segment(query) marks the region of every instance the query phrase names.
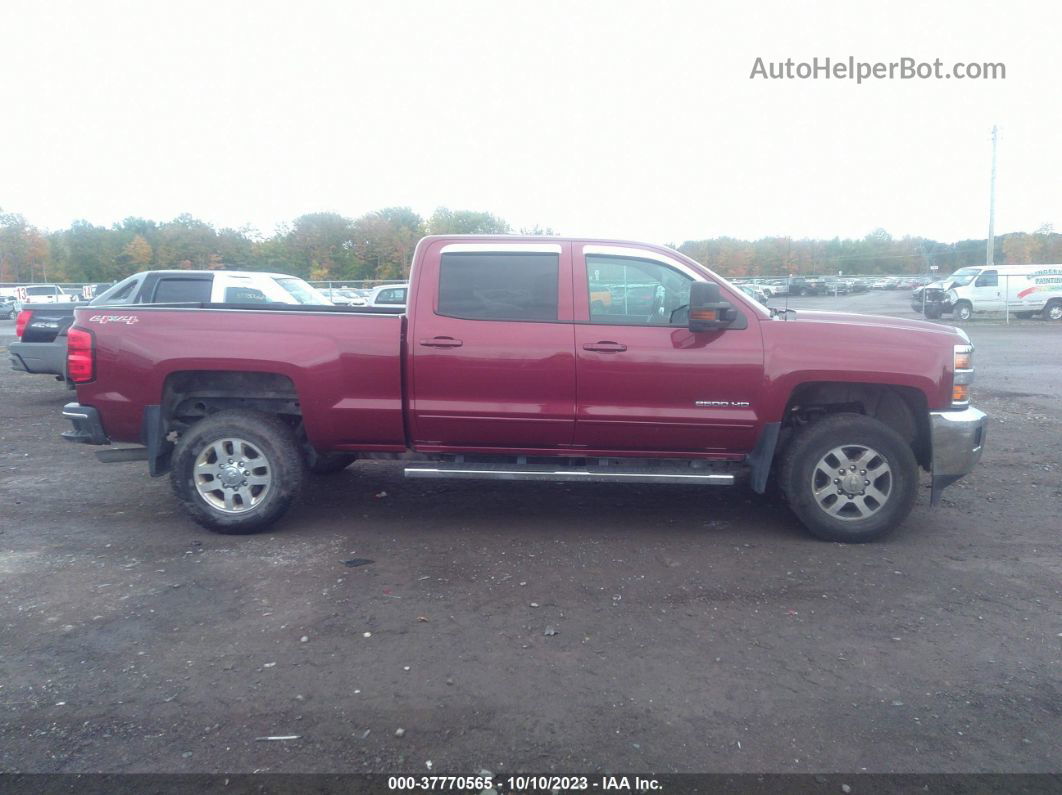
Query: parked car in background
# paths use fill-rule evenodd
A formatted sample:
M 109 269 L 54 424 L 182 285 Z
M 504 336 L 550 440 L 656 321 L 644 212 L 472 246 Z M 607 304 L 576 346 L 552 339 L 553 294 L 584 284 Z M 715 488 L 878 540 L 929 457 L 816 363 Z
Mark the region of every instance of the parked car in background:
M 828 277 L 824 280 L 826 289 L 826 293 L 832 295 L 847 295 L 849 292 L 849 286 L 847 281 L 839 279 L 835 277 Z
M 364 305 L 371 307 L 396 307 L 405 306 L 407 302 L 408 284 L 400 284 L 396 285 L 384 285 L 373 288 L 366 300 Z
M 789 295 L 794 296 L 811 296 L 824 295 L 827 291 L 826 281 L 821 277 L 813 276 L 807 277 L 792 277 L 789 281 Z
M 351 288 L 321 288 L 321 292 L 325 294 L 333 304 L 339 306 L 360 305 L 364 305 L 365 299 L 355 290 Z
M 10 319 L 15 315 L 17 302 L 13 296 L 2 296 L 0 299 L 0 319 Z
M 16 297 L 19 305 L 30 303 L 51 304 L 71 303 L 76 300 L 74 296 L 63 291 L 57 284 L 39 284 L 16 287 Z
M 767 305 L 769 298 L 768 292 L 762 287 L 755 284 L 743 284 L 736 287 L 750 297 L 762 304 Z
M 147 271 L 133 275 L 107 289 L 87 304 L 112 306 L 144 303 L 189 304 L 198 305 L 214 303 L 239 304 L 331 304 L 325 296 L 301 279 L 286 274 L 231 271 L 178 271 Z M 23 304 L 16 323 L 16 334 L 19 339 L 7 346 L 12 369 L 23 373 L 55 375 L 58 380 L 64 380 L 67 342 L 66 332 L 73 321 L 75 303 Z

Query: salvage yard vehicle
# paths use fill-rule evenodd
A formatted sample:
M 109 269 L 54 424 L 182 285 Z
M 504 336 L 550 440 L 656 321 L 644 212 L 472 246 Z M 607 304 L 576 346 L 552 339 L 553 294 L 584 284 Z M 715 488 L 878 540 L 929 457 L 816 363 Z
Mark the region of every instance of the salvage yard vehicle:
M 926 315 L 931 318 L 950 313 L 958 320 L 969 320 L 975 313 L 1008 311 L 1020 318 L 1032 318 L 1036 313 L 1049 320 L 1062 320 L 1062 265 L 1027 264 L 962 268 L 939 282 L 928 285 L 924 288 L 927 299 Z M 921 293 L 916 290 L 911 306 L 920 312 Z M 930 298 L 937 299 L 932 308 L 928 306 Z
M 220 305 L 189 307 L 130 305 L 78 309 L 69 337 L 67 370 L 79 397 L 62 411 L 74 426 L 63 437 L 87 444 L 132 443 L 142 446 L 100 451 L 101 460 L 147 460 L 150 475 L 169 474 L 174 492 L 194 521 L 224 534 L 259 531 L 282 516 L 298 495 L 305 471 L 337 471 L 358 458 L 401 459 L 408 477 L 709 485 L 747 484 L 761 495 L 773 480 L 800 521 L 818 538 L 856 543 L 878 538 L 905 520 L 917 497 L 920 467 L 931 472 L 931 502 L 977 464 L 985 443 L 986 415 L 969 405 L 973 348 L 960 329 L 920 321 L 839 313 L 767 309 L 697 262 L 665 247 L 623 241 L 497 236 L 433 236 L 422 239 L 413 254 L 408 311 L 326 306 Z M 595 272 L 653 288 L 644 302 L 614 301 L 591 312 L 591 278 Z
M 88 302 L 88 306 L 186 302 L 319 304 L 328 302 L 322 294 L 302 280 L 286 274 L 231 271 L 143 271 L 119 282 Z M 65 380 L 67 330 L 74 320 L 75 304 L 25 304 L 16 321 L 16 335 L 19 339 L 7 346 L 11 368 L 21 373 L 54 375 L 60 381 Z

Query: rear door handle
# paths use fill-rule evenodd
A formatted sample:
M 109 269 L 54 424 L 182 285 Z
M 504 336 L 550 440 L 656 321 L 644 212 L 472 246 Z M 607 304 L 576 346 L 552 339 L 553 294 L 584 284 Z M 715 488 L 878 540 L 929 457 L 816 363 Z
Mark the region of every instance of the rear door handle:
M 587 343 L 582 346 L 584 350 L 600 352 L 622 352 L 627 350 L 627 346 L 623 344 L 611 341 L 600 341 L 593 343 Z
M 463 346 L 463 341 L 450 337 L 440 336 L 429 339 L 423 339 L 418 343 L 424 347 L 447 348 L 453 348 Z

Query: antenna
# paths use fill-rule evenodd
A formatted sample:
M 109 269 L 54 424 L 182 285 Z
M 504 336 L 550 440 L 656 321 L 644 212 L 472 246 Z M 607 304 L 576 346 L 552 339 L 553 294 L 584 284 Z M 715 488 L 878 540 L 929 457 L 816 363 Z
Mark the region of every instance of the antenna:
M 986 264 L 990 267 L 994 265 L 994 225 L 995 203 L 996 170 L 997 126 L 993 124 L 992 131 L 992 159 L 990 189 L 990 213 L 987 245 Z

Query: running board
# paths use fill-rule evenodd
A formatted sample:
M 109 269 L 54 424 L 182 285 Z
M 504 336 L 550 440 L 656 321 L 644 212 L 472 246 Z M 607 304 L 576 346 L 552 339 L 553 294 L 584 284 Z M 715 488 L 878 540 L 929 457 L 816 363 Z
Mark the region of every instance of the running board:
M 461 464 L 435 463 L 429 466 L 423 465 L 408 466 L 403 470 L 406 478 L 524 480 L 562 482 L 589 482 L 660 483 L 714 485 L 734 485 L 734 475 L 708 471 L 698 471 L 692 467 L 643 468 L 623 470 L 618 467 L 590 467 L 560 468 L 532 465 L 475 464 L 468 463 Z

